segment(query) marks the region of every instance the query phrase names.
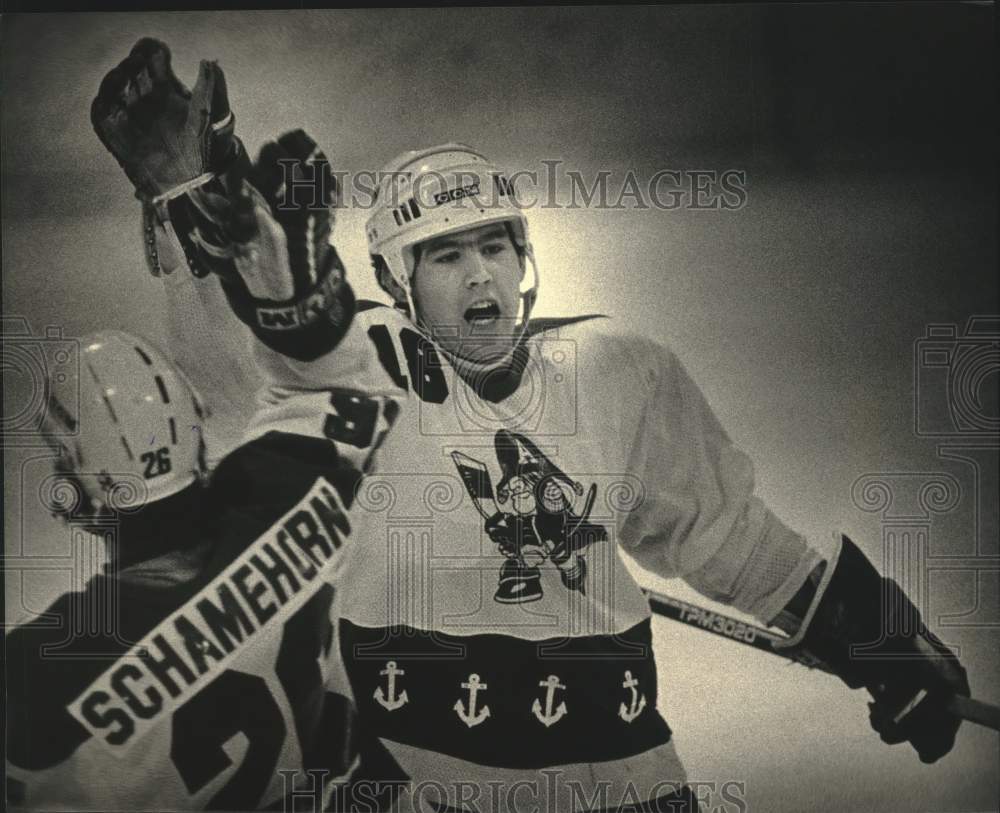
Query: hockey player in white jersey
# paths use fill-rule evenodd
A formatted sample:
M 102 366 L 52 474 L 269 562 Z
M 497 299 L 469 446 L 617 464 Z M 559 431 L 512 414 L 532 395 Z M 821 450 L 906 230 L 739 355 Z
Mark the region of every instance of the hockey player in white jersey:
M 323 340 L 322 319 L 310 322 L 311 336 L 290 353 L 295 324 L 277 342 L 261 318 L 266 303 L 251 304 L 243 314 L 262 342 L 261 365 L 270 381 L 250 434 L 275 431 L 324 439 L 362 452 L 383 440 L 375 422 L 383 412 L 371 399 L 390 395 L 406 402 L 357 498 L 374 519 L 369 553 L 354 558 L 339 632 L 362 725 L 374 731 L 412 781 L 398 803 L 430 810 L 696 810 L 667 723 L 660 714 L 648 604 L 620 558 L 623 552 L 657 575 L 683 578 L 697 590 L 791 633 L 790 645 L 818 654 L 852 687 L 870 691 L 872 724 L 886 742 L 909 741 L 926 762 L 949 752 L 959 723 L 943 706 L 953 692 L 969 694 L 963 668 L 920 623 L 916 610 L 893 581 L 881 578 L 855 544 L 843 536 L 831 551 L 821 550 L 786 526 L 754 495 L 753 466 L 728 438 L 692 379 L 668 349 L 597 318 L 531 319 L 538 278 L 526 219 L 504 172 L 472 147 L 449 144 L 406 154 L 387 165 L 366 233 L 376 275 L 393 304 L 360 303 L 353 324 L 338 346 Z M 250 233 L 221 229 L 223 244 L 208 252 L 194 242 L 192 259 L 231 280 L 233 271 L 216 260 L 264 245 Z M 254 192 L 232 177 L 214 219 L 225 226 L 230 208 L 246 211 Z M 241 278 L 269 276 L 282 285 L 283 268 L 263 261 Z M 271 213 L 255 205 L 258 232 L 267 235 Z M 356 397 L 331 396 L 331 386 L 355 389 Z M 851 656 L 859 644 L 868 648 L 864 659 Z

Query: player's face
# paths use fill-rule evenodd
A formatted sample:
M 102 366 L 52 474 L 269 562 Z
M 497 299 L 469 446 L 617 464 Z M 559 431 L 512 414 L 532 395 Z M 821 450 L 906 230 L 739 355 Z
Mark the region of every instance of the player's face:
M 519 286 L 524 272 L 524 266 L 505 226 L 499 222 L 428 240 L 420 246 L 419 258 L 413 275 L 413 293 L 418 314 L 442 348 L 466 359 L 482 363 L 501 360 L 511 349 L 520 300 Z

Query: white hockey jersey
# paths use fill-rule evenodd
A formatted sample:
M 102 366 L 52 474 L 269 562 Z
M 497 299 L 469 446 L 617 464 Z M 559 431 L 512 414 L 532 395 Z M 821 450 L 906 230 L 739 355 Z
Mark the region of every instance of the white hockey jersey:
M 770 621 L 798 589 L 821 557 L 755 498 L 753 466 L 728 438 L 690 377 L 669 350 L 645 338 L 615 333 L 605 318 L 535 321 L 508 366 L 479 376 L 456 367 L 395 308 L 365 303 L 343 344 L 313 363 L 298 362 L 264 350 L 261 359 L 270 381 L 250 435 L 273 431 L 328 438 L 370 470 L 358 493 L 358 506 L 371 513 L 371 538 L 355 547 L 345 587 L 340 640 L 362 726 L 371 727 L 410 778 L 425 809 L 459 809 L 475 795 L 475 809 L 507 810 L 536 805 L 543 811 L 607 807 L 665 796 L 685 781 L 668 726 L 659 713 L 648 604 L 618 554 L 623 551 L 656 575 L 682 577 L 702 593 Z

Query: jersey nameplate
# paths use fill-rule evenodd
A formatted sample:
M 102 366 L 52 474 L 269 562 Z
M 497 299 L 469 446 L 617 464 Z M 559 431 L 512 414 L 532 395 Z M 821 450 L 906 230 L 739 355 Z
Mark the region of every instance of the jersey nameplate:
M 116 755 L 123 755 L 156 725 L 200 691 L 248 647 L 264 637 L 271 637 L 315 592 L 309 585 L 324 579 L 335 566 L 351 528 L 342 502 L 331 484 L 321 476 L 305 496 L 198 593 L 160 623 L 67 707 L 91 734 Z

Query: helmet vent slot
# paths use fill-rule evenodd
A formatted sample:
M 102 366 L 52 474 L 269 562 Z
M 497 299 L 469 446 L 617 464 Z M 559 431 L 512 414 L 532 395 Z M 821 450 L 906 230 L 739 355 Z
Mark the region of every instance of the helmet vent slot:
M 169 396 L 162 378 L 160 375 L 155 375 L 154 379 L 164 404 L 169 404 L 170 402 Z

